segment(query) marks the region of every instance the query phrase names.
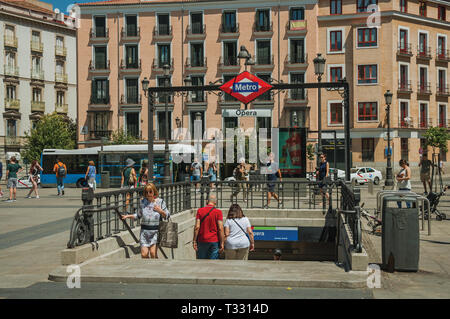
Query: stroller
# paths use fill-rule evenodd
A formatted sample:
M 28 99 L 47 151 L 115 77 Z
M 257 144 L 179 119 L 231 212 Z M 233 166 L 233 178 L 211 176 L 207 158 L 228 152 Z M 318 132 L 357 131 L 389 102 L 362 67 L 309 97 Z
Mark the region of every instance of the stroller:
M 431 214 L 436 214 L 436 220 L 441 221 L 446 219 L 446 214 L 442 213 L 437 209 L 441 196 L 445 195 L 445 191 L 450 187 L 450 185 L 448 185 L 443 188 L 441 192 L 437 193 L 433 192 L 430 192 L 427 196 L 428 201 L 429 200 L 430 204 L 430 208 Z M 424 217 L 426 219 L 428 219 L 429 215 L 429 211 L 426 211 Z

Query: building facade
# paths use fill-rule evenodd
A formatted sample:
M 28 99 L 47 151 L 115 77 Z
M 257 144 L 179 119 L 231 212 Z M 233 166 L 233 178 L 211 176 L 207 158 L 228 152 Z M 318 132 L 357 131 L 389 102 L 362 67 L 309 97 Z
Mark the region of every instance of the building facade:
M 143 94 L 141 82 L 147 76 L 151 86 L 165 86 L 163 67 L 166 63 L 170 70 L 170 86 L 182 86 L 186 76 L 190 76 L 193 85 L 225 82 L 247 68 L 237 57 L 241 46 L 245 46 L 255 61 L 255 65 L 247 67 L 248 71 L 271 83 L 289 83 L 316 82 L 313 60 L 319 52 L 327 60 L 322 82 L 331 82 L 346 78 L 351 87 L 350 104 L 353 165 L 386 166 L 385 147 L 386 117 L 384 95 L 387 89 L 394 93 L 391 109 L 391 126 L 393 134 L 393 161 L 405 156 L 413 164 L 418 162 L 421 135 L 429 125 L 447 125 L 448 74 L 447 59 L 447 37 L 450 25 L 446 20 L 446 1 L 426 1 L 426 13 L 419 6 L 419 2 L 408 1 L 404 12 L 405 2 L 397 0 L 379 3 L 381 14 L 378 27 L 368 23 L 368 6 L 377 0 L 272 1 L 235 0 L 231 1 L 191 1 L 187 2 L 123 0 L 81 4 L 81 27 L 78 31 L 79 143 L 81 147 L 101 144 L 101 138 L 110 138 L 112 131 L 123 130 L 143 140 L 147 140 L 147 99 Z M 321 91 L 321 108 L 318 107 L 318 89 L 309 89 L 263 95 L 249 105 L 253 116 L 236 116 L 236 111 L 244 106 L 231 97 L 195 92 L 187 97 L 169 96 L 169 131 L 177 127 L 193 134 L 193 121 L 201 118 L 204 131 L 240 127 L 306 127 L 312 132 L 318 129 L 318 113 L 320 109 L 322 130 L 335 131 L 339 140 L 344 138 L 342 96 L 337 92 Z M 165 136 L 164 95 L 155 100 L 154 136 L 157 141 L 163 141 Z M 400 39 L 402 29 L 408 30 L 407 46 L 413 53 L 405 55 Z M 324 132 L 321 137 L 326 153 L 333 134 Z M 310 133 L 309 142 L 316 143 L 318 135 Z M 411 91 L 404 91 L 404 84 L 410 84 Z
M 0 1 L 0 27 L 2 36 L 0 38 L 0 58 L 2 62 L 0 66 L 0 101 L 2 101 L 0 109 L 0 159 L 4 162 L 6 152 L 20 152 L 24 143 L 25 134 L 30 131 L 36 121 L 44 114 L 56 112 L 76 120 L 77 99 L 76 35 L 75 29 L 67 26 L 56 17 L 52 10 L 52 5 L 35 0 L 25 1 Z

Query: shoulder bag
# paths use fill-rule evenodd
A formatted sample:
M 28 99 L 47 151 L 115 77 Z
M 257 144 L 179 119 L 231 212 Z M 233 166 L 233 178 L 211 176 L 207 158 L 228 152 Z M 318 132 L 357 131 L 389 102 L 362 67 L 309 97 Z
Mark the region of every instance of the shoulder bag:
M 162 247 L 173 248 L 178 248 L 178 224 L 171 221 L 170 217 L 166 220 L 162 220 L 162 217 L 161 217 L 158 230 L 158 245 Z M 165 210 L 167 207 L 164 201 L 165 200 L 161 200 L 161 209 Z
M 249 240 L 250 242 L 250 237 L 249 236 L 239 224 L 234 218 L 233 220 L 238 226 L 246 236 Z

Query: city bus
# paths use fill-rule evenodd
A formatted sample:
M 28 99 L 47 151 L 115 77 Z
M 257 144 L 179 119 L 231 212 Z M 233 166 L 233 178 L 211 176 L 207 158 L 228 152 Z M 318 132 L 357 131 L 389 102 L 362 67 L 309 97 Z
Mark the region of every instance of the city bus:
M 128 157 L 132 159 L 137 163 L 133 166 L 138 174 L 144 160 L 148 160 L 148 148 L 146 144 L 138 144 L 134 145 L 112 145 L 71 150 L 55 149 L 44 149 L 41 155 L 41 164 L 43 171 L 41 174 L 41 183 L 42 187 L 56 187 L 56 177 L 53 170 L 57 157 L 67 166 L 67 175 L 64 181 L 64 185 L 81 188 L 87 185 L 84 177 L 90 160 L 94 161 L 97 171 L 96 182 L 99 186 L 101 182 L 101 172 L 109 172 L 110 183 L 110 187 L 120 187 L 122 170 L 125 168 L 125 161 Z M 161 183 L 164 176 L 164 144 L 154 144 L 154 165 L 153 170 L 156 183 Z M 169 144 L 169 151 L 173 154 L 182 152 L 185 154 L 190 154 L 190 160 L 192 161 L 195 151 L 193 146 L 186 144 Z M 170 175 L 173 181 L 181 181 L 178 177 L 180 172 L 185 170 L 186 163 L 176 164 L 172 162 L 172 156 L 170 156 Z

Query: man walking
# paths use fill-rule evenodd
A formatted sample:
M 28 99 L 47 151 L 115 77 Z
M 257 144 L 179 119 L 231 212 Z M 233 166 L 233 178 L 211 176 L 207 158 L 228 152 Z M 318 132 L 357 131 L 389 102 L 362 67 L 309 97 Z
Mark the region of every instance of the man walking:
M 64 178 L 66 177 L 67 173 L 67 169 L 66 165 L 57 158 L 53 170 L 55 172 L 56 176 L 57 184 L 58 196 L 62 196 L 65 194 L 64 191 Z
M 240 163 L 235 169 L 234 174 L 237 182 L 239 183 L 236 183 L 235 188 L 231 196 L 230 197 L 230 201 L 233 202 L 233 197 L 237 197 L 237 196 L 242 189 L 243 195 L 243 200 L 245 203 L 248 196 L 247 192 L 248 194 L 247 188 L 248 182 L 247 178 L 248 176 L 248 172 L 246 168 L 245 159 L 241 159 Z
M 22 168 L 17 162 L 16 158 L 13 155 L 10 159 L 10 163 L 7 166 L 6 172 L 7 184 L 7 188 L 9 188 L 10 195 L 8 200 L 5 202 L 15 202 L 16 200 L 16 193 L 17 185 L 18 181 L 17 174 L 23 170 Z
M 210 193 L 207 206 L 198 209 L 196 217 L 196 222 L 194 230 L 193 243 L 193 247 L 197 254 L 197 259 L 218 259 L 220 254 L 224 249 L 224 237 L 223 218 L 222 211 L 216 208 L 216 196 Z
M 193 177 L 192 181 L 195 182 L 196 188 L 198 191 L 199 184 L 200 183 L 198 183 L 203 175 L 203 168 L 201 164 L 199 163 L 197 158 L 194 158 L 194 162 L 191 164 L 191 168 L 192 176 Z
M 424 153 L 421 160 L 419 164 L 420 170 L 420 178 L 423 184 L 424 188 L 424 194 L 426 195 L 428 194 L 427 189 L 427 183 L 431 192 L 432 187 L 431 183 L 430 174 L 430 168 L 432 164 L 432 162 L 427 158 L 427 154 L 425 153 Z

